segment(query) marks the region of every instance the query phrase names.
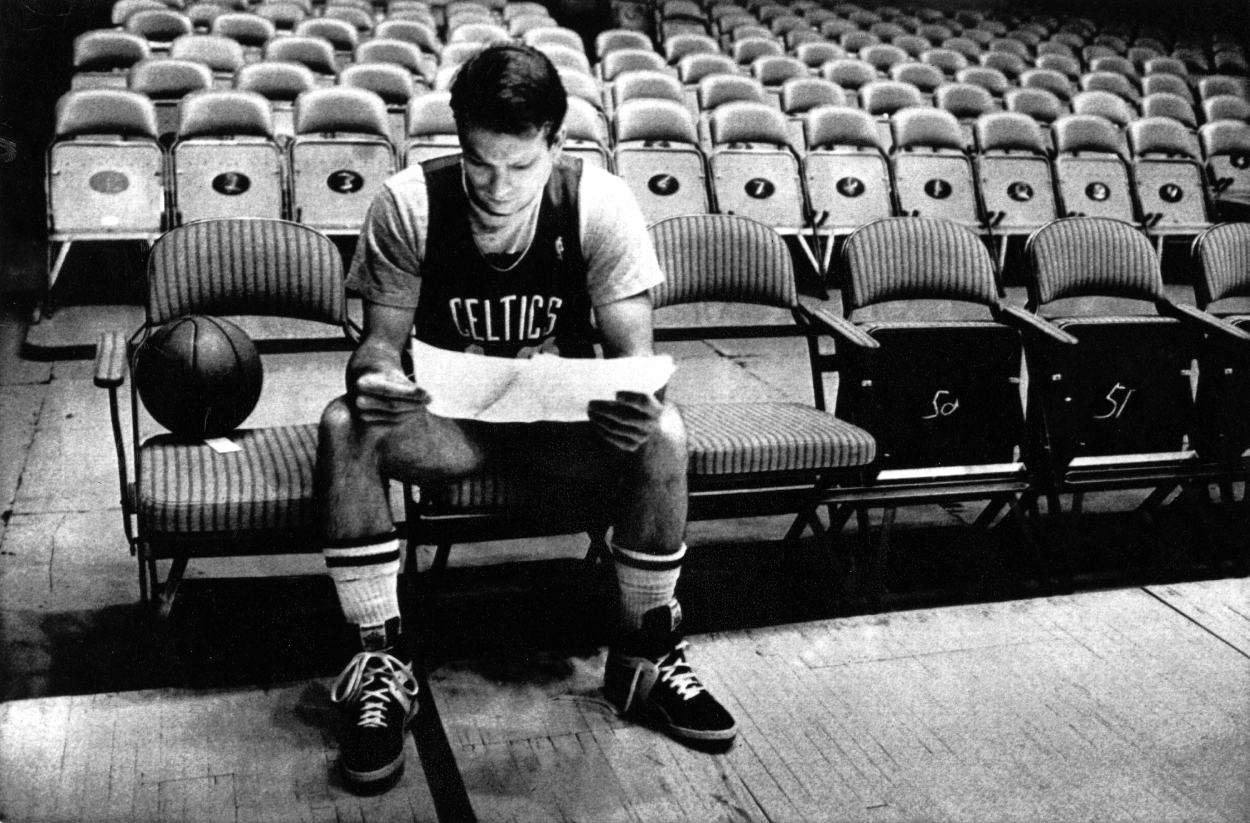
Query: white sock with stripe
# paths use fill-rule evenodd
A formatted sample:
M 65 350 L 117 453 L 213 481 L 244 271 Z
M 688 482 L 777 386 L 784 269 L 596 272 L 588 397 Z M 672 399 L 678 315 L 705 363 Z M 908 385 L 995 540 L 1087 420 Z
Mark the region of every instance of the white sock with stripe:
M 400 562 L 399 542 L 395 531 L 380 535 L 371 535 L 354 539 L 327 540 L 323 548 L 323 553 L 329 574 L 334 581 L 341 608 L 347 621 L 361 627 L 382 626 L 389 620 L 400 616 L 397 585 Z
M 623 628 L 640 629 L 643 623 L 643 616 L 653 608 L 667 606 L 673 601 L 682 561 L 687 549 L 683 543 L 677 552 L 663 555 L 643 553 L 611 545 L 615 573 L 619 589 L 619 613 Z

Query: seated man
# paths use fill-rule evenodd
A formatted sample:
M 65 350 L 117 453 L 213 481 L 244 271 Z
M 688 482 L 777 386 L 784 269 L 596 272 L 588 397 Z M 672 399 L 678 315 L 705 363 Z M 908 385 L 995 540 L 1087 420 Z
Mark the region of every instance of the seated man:
M 430 397 L 404 371 L 400 359 L 414 325 L 419 339 L 445 349 L 516 358 L 539 350 L 586 357 L 597 339 L 608 358 L 652 354 L 650 288 L 664 280 L 639 210 L 623 180 L 561 155 L 567 99 L 556 70 L 542 53 L 516 44 L 488 48 L 461 67 L 450 91 L 463 154 L 430 162 L 392 177 L 371 207 L 347 281 L 365 300 L 365 336 L 347 364 L 347 394 L 329 404 L 321 423 L 316 481 L 326 562 L 347 621 L 358 626 L 363 650 L 350 662 L 333 691 L 348 713 L 340 742 L 342 770 L 350 785 L 369 790 L 395 778 L 403 767 L 403 725 L 416 710 L 416 686 L 401 643 L 397 585 L 400 554 L 387 495 L 388 478 L 421 484 L 454 480 L 478 472 L 502 472 L 560 504 L 560 489 L 583 488 L 613 526 L 611 545 L 619 594 L 605 677 L 605 693 L 623 714 L 640 715 L 686 743 L 728 745 L 737 732 L 734 720 L 697 680 L 685 659 L 675 588 L 685 548 L 687 454 L 683 424 L 676 407 L 653 396 L 628 392 L 589 405 L 589 422 L 487 423 L 438 417 L 426 411 Z

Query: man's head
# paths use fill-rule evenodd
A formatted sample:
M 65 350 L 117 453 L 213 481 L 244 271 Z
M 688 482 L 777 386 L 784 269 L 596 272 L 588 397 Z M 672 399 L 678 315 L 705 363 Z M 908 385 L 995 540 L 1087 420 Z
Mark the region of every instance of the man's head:
M 482 209 L 502 217 L 520 210 L 543 190 L 564 141 L 563 121 L 567 108 L 567 96 L 556 69 L 541 52 L 525 46 L 510 44 L 488 47 L 465 63 L 458 71 L 451 87 L 451 105 L 457 123 L 469 192 Z

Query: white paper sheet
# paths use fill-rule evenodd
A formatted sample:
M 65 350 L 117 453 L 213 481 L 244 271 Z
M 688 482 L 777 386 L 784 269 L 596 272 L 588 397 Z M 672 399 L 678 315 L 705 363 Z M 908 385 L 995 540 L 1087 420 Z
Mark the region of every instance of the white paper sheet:
M 604 359 L 563 358 L 547 354 L 538 354 L 528 359 L 497 358 L 474 354 L 450 352 L 415 341 L 412 350 L 417 382 L 431 397 L 429 412 L 443 417 L 491 422 L 587 421 L 587 403 L 593 399 L 613 399 L 618 391 L 653 393 L 665 386 L 675 371 L 675 365 L 668 355 Z

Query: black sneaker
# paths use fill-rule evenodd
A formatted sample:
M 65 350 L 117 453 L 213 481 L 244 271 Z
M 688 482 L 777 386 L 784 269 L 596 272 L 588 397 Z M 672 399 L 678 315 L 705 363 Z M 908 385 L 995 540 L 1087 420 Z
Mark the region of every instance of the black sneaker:
M 343 726 L 339 738 L 341 770 L 348 783 L 359 792 L 388 788 L 402 773 L 404 762 L 405 725 L 417 711 L 417 683 L 410 667 L 386 652 L 364 651 L 354 657 L 335 683 L 331 695 L 333 702 L 344 704 Z
M 737 735 L 737 724 L 732 716 L 701 683 L 685 658 L 686 643 L 676 632 L 681 612 L 674 601 L 670 606 L 654 609 L 645 616 L 643 630 L 634 637 L 632 643 L 627 639 L 609 650 L 605 671 L 604 693 L 623 716 L 639 716 L 651 722 L 679 741 L 701 747 L 727 747 Z

